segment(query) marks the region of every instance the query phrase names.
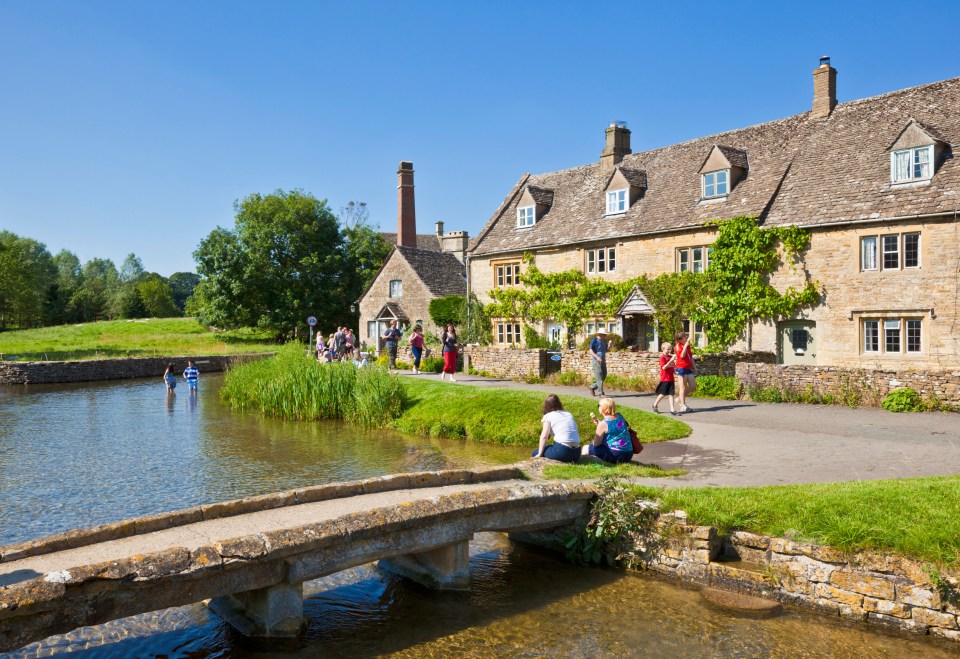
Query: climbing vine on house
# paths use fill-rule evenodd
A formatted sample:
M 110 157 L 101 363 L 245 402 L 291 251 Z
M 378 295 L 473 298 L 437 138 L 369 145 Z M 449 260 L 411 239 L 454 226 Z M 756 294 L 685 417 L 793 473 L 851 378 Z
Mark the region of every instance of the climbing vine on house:
M 749 321 L 790 317 L 801 309 L 815 305 L 820 299 L 819 287 L 806 276 L 802 290 L 790 287 L 781 294 L 769 284 L 769 277 L 782 258 L 795 268 L 809 243 L 809 232 L 799 227 L 760 227 L 754 217 L 743 216 L 711 223 L 718 229 L 706 273 L 666 273 L 653 278 L 645 275 L 623 282 L 612 282 L 574 270 L 545 274 L 538 269 L 531 254 L 524 254 L 525 271 L 520 276 L 522 287 L 491 290 L 494 302 L 484 308 L 489 317 L 539 321 L 551 319 L 573 328 L 580 328 L 588 319 L 612 317 L 636 285 L 656 311 L 656 319 L 665 335 L 671 335 L 681 328 L 683 320 L 688 318 L 703 323 L 710 350 L 719 351 L 733 343 L 745 330 Z

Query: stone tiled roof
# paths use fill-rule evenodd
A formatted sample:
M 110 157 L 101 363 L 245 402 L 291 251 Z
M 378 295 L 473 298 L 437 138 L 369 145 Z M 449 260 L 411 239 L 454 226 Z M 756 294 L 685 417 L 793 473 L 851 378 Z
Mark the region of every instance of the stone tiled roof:
M 746 169 L 748 168 L 748 164 L 747 153 L 743 150 L 728 146 L 716 144 L 718 149 L 727 159 L 731 166 Z
M 391 302 L 387 302 L 375 316 L 375 319 L 395 318 L 400 321 L 409 322 L 409 319 L 406 313 L 398 303 Z
M 434 234 L 417 234 L 417 248 L 437 252 L 441 251 L 441 246 L 438 237 Z M 397 233 L 380 232 L 383 238 L 392 245 L 396 245 L 397 241 Z
M 466 295 L 465 266 L 453 254 L 406 247 L 396 247 L 397 251 L 409 264 L 428 288 L 431 294 L 439 297 L 451 295 Z
M 960 205 L 960 163 L 948 153 L 928 185 L 891 186 L 888 147 L 912 118 L 950 143 L 960 145 L 960 77 L 866 99 L 839 104 L 828 118 L 813 117 L 810 111 L 784 119 L 625 156 L 620 168 L 645 171 L 648 185 L 645 194 L 623 215 L 605 217 L 604 187 L 610 175 L 594 163 L 547 174 L 524 175 L 478 235 L 472 250 L 477 255 L 698 228 L 711 219 L 757 214 L 763 223 L 809 226 L 865 220 L 954 212 Z M 749 170 L 724 199 L 702 201 L 698 169 L 715 145 L 723 144 L 727 158 L 749 153 Z M 553 204 L 533 227 L 518 229 L 513 219 L 525 185 L 554 190 Z
M 552 204 L 554 195 L 553 190 L 551 190 L 531 185 L 527 187 L 535 203 L 548 206 Z
M 642 170 L 633 169 L 622 167 L 617 167 L 623 176 L 631 186 L 644 189 L 647 187 L 647 179 L 646 172 Z

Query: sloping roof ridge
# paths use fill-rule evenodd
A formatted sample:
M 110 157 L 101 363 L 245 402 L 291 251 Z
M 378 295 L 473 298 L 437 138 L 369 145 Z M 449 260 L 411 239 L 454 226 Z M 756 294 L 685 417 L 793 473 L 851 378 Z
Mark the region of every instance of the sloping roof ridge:
M 950 78 L 896 90 L 872 96 L 840 103 L 834 108 L 834 112 L 838 109 L 877 101 L 881 99 L 887 99 L 895 96 L 917 92 L 917 91 L 938 86 L 954 84 L 960 84 L 960 76 L 956 77 Z
M 472 246 L 468 245 L 468 251 L 472 254 L 483 241 L 488 233 L 497 223 L 512 201 L 532 176 L 528 173 L 523 173 L 511 191 L 504 199 L 496 210 L 475 238 Z

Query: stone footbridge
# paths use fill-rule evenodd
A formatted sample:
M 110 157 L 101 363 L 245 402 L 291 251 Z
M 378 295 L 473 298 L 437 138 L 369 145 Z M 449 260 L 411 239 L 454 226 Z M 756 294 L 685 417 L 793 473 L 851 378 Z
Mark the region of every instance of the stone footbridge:
M 135 519 L 0 548 L 0 651 L 11 650 L 52 635 L 149 611 L 210 599 L 210 608 L 244 634 L 263 637 L 295 636 L 303 626 L 302 583 L 376 560 L 386 568 L 436 588 L 464 588 L 469 586 L 468 543 L 474 533 L 485 531 L 528 531 L 566 525 L 586 516 L 594 491 L 584 486 L 527 482 L 516 467 L 405 474 L 294 490 Z

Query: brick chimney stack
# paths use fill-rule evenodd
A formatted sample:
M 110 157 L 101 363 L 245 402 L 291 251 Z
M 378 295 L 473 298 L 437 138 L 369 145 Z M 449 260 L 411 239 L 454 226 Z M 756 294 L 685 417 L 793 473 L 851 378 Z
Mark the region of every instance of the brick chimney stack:
M 606 144 L 600 158 L 600 162 L 602 171 L 612 171 L 622 160 L 624 156 L 631 153 L 630 140 L 630 131 L 623 122 L 614 122 L 609 125 L 606 130 Z
M 414 187 L 414 172 L 412 162 L 402 161 L 399 166 L 398 172 L 398 217 L 397 246 L 417 247 Z
M 814 97 L 812 111 L 814 117 L 824 118 L 829 117 L 832 111 L 837 104 L 836 91 L 836 79 L 837 71 L 830 64 L 830 58 L 826 56 L 820 58 L 820 66 L 813 72 L 814 84 Z

